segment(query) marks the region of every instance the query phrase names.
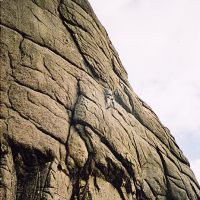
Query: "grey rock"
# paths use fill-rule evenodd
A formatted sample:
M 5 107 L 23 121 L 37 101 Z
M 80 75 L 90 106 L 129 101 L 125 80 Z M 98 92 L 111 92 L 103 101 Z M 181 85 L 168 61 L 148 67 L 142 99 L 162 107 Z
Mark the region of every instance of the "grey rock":
M 135 94 L 128 81 L 127 74 L 104 28 L 99 21 L 87 0 L 11 0 L 1 0 L 0 41 L 1 50 L 0 79 L 0 170 L 0 199 L 5 200 L 105 200 L 200 200 L 200 188 L 187 159 L 183 154 L 169 130 L 164 127 L 152 109 Z

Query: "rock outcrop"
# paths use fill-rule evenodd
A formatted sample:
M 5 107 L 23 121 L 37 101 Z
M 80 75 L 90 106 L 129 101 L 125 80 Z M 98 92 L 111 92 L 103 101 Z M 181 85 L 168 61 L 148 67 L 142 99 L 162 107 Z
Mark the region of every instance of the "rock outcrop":
M 128 81 L 127 74 L 105 30 L 95 15 L 87 0 L 1 0 L 1 36 L 1 79 L 0 92 L 1 97 L 0 120 L 1 128 L 0 143 L 0 199 L 5 200 L 124 200 L 196 200 L 200 198 L 200 188 L 187 160 L 167 128 L 163 126 L 152 109 L 135 94 Z

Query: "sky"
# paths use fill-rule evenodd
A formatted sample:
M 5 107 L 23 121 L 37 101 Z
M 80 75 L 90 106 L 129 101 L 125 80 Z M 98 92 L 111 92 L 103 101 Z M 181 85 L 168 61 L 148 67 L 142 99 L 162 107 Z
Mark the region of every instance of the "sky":
M 193 171 L 200 184 L 200 11 L 200 0 L 109 0 L 89 0 L 98 18 L 106 29 L 111 40 L 119 54 L 121 60 L 128 73 L 129 80 L 135 92 L 147 103 L 148 103 L 159 117 L 163 124 L 168 127 L 175 138 L 179 146 L 189 160 Z

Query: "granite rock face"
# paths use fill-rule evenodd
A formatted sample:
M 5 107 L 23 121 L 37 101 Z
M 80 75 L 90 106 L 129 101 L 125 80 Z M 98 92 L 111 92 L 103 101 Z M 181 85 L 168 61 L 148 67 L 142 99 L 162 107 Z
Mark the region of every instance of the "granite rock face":
M 129 84 L 126 72 L 105 30 L 95 15 L 87 0 L 1 0 L 1 33 L 0 37 L 1 57 L 0 98 L 1 96 L 0 119 L 1 132 L 0 139 L 0 199 L 5 200 L 142 200 L 195 200 L 200 199 L 200 188 L 187 160 L 167 128 L 163 126 L 151 108 L 136 95 Z

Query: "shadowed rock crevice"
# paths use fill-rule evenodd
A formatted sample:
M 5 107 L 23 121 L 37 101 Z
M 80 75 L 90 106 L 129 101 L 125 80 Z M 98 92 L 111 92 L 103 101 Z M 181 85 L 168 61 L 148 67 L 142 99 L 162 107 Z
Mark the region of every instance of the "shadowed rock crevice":
M 200 187 L 185 157 L 168 129 L 164 127 L 152 109 L 135 94 L 128 81 L 127 73 L 122 64 L 104 28 L 99 21 L 87 0 L 13 0 L 7 1 L 1 1 L 0 38 L 1 53 L 0 74 L 0 167 L 0 199 L 5 200 L 126 200 L 200 200 Z

